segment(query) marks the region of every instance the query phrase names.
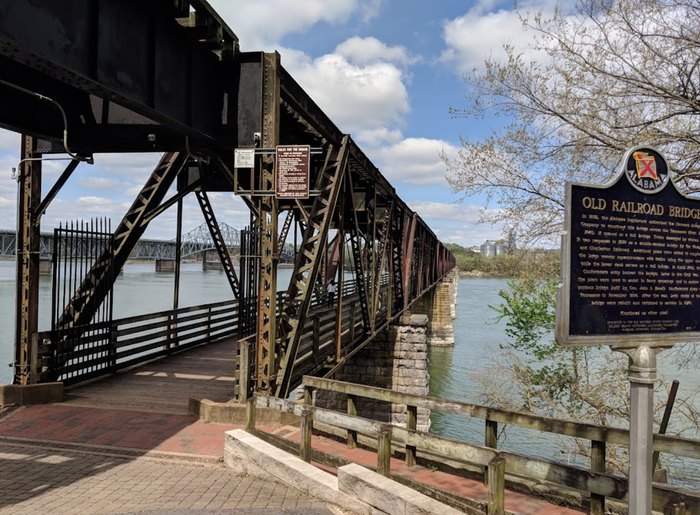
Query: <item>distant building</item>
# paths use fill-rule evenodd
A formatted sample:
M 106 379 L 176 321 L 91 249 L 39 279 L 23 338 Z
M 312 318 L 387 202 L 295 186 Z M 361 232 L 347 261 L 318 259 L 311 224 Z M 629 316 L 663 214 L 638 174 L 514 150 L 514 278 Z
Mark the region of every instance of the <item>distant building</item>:
M 504 255 L 508 254 L 510 249 L 506 241 L 502 240 L 486 240 L 480 247 L 480 252 L 482 256 L 487 257 L 494 257 L 500 255 Z

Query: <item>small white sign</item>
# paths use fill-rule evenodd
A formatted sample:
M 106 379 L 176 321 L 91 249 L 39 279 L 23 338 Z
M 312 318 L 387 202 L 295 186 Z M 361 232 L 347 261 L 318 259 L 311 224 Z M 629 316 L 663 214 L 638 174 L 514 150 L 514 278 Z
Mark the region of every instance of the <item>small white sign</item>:
M 255 149 L 235 149 L 234 156 L 234 168 L 254 168 L 254 163 Z

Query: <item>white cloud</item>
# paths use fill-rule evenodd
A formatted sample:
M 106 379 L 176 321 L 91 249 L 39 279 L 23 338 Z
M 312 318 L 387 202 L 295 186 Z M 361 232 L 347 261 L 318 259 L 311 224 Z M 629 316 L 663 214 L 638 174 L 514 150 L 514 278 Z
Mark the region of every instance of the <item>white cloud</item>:
M 378 39 L 373 37 L 362 38 L 355 36 L 348 39 L 336 47 L 335 53 L 344 57 L 350 62 L 360 65 L 381 62 L 390 62 L 405 66 L 415 63 L 417 58 L 409 54 L 405 47 L 401 46 L 389 46 Z
M 0 152 L 6 152 L 14 154 L 19 156 L 20 148 L 20 142 L 21 138 L 20 134 L 2 129 L 0 129 Z
M 400 68 L 389 62 L 374 62 L 364 65 L 351 63 L 346 57 L 338 54 L 329 54 L 313 59 L 304 53 L 292 50 L 285 50 L 283 63 L 285 67 L 328 116 L 337 124 L 342 131 L 353 133 L 357 131 L 382 129 L 403 123 L 403 117 L 409 110 L 408 92 L 403 82 L 404 74 Z
M 345 23 L 352 15 L 358 14 L 365 22 L 377 15 L 381 7 L 382 0 L 335 0 L 331 2 L 324 0 L 258 0 L 254 2 L 250 0 L 211 0 L 211 4 L 239 37 L 242 50 L 246 51 L 257 50 L 269 51 L 275 49 L 285 35 L 308 31 L 313 25 L 323 22 L 334 25 Z
M 87 177 L 81 177 L 79 180 L 80 184 L 88 188 L 99 189 L 112 189 L 122 187 L 122 182 L 116 179 L 112 178 L 99 177 L 93 176 Z
M 465 246 L 477 245 L 488 239 L 497 239 L 501 237 L 504 228 L 499 224 L 484 223 L 480 222 L 482 216 L 490 211 L 478 205 L 457 203 L 453 202 L 449 203 L 429 201 L 413 201 L 408 204 L 434 231 L 439 239 L 444 242 L 455 243 Z
M 443 152 L 449 156 L 457 154 L 457 149 L 449 143 L 441 140 L 422 138 L 407 138 L 390 146 L 377 149 L 371 152 L 384 176 L 391 181 L 398 181 L 415 185 L 423 185 L 434 184 L 448 186 L 445 178 L 446 168 L 440 156 Z
M 543 59 L 543 54 L 530 48 L 535 38 L 535 33 L 524 28 L 517 11 L 513 9 L 495 9 L 501 2 L 497 0 L 487 0 L 476 4 L 462 16 L 446 21 L 443 27 L 443 39 L 447 48 L 442 52 L 441 60 L 455 65 L 459 72 L 463 73 L 483 68 L 485 58 L 504 56 L 503 49 L 504 44 L 512 45 L 524 54 L 527 59 Z M 525 2 L 518 7 L 524 11 L 551 13 L 553 6 L 550 0 L 535 0 L 530 2 Z

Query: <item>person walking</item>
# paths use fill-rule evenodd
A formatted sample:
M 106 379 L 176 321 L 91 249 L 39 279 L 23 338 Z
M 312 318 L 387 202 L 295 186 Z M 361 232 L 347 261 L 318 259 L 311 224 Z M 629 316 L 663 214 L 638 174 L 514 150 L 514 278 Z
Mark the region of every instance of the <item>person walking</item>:
M 334 279 L 331 279 L 331 280 L 328 285 L 327 289 L 328 297 L 327 296 L 328 301 L 328 305 L 329 307 L 333 305 L 334 304 L 335 296 L 337 292 L 337 285 Z

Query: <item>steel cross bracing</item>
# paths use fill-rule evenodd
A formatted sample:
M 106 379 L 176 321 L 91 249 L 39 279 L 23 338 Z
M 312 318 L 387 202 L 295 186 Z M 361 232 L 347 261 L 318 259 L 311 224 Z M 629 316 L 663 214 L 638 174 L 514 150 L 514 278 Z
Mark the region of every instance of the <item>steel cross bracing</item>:
M 347 166 L 348 154 L 348 139 L 346 135 L 339 149 L 330 146 L 328 150 L 319 188 L 321 193 L 315 200 L 311 211 L 288 290 L 280 321 L 279 370 L 275 392 L 277 396 L 287 396 L 291 382 L 292 362 L 295 357 L 301 334 L 300 330 L 306 318 L 311 300 L 311 291 L 319 273 L 321 251 L 325 249 L 331 220 L 335 214 L 335 209 Z
M 240 287 L 238 279 L 230 257 L 226 243 L 218 224 L 212 207 L 206 192 L 202 191 L 197 191 L 196 196 L 218 254 L 223 266 L 228 281 L 235 299 L 240 299 Z
M 277 53 L 240 52 L 235 34 L 205 0 L 93 0 L 87 4 L 79 0 L 5 0 L 0 25 L 0 126 L 27 134 L 24 155 L 35 158 L 52 153 L 70 153 L 74 159 L 41 200 L 41 161 L 22 166 L 19 185 L 18 294 L 16 361 L 19 382 L 30 382 L 31 338 L 36 335 L 40 217 L 64 185 L 74 179 L 73 169 L 99 152 L 166 152 L 114 233 L 114 268 L 117 273 L 134 249 L 149 222 L 197 190 L 209 228 L 218 227 L 206 193 L 236 191 L 252 212 L 246 240 L 244 301 L 256 323 L 254 386 L 260 391 L 285 396 L 299 381 L 303 370 L 322 374 L 325 361 L 335 368 L 406 310 L 454 266 L 454 259 L 421 219 L 411 211 L 349 135 L 343 134 L 283 67 Z M 282 199 L 275 198 L 276 145 L 305 145 L 324 152 L 310 156 L 310 198 Z M 56 328 L 87 325 L 101 303 L 106 282 L 111 286 L 106 261 L 98 258 L 58 317 Z M 307 336 L 325 309 L 335 312 L 337 344 L 328 351 L 309 344 Z M 288 254 L 296 255 L 291 280 L 278 310 L 277 264 Z M 354 283 L 356 298 L 346 300 L 340 287 L 333 307 L 319 304 L 328 282 L 336 277 L 341 284 Z M 253 168 L 234 169 L 233 149 L 255 149 Z M 213 244 L 219 251 L 231 246 L 223 230 L 214 231 Z M 9 237 L 0 234 L 0 250 L 8 253 L 13 245 Z M 177 194 L 165 200 L 169 188 L 177 180 Z M 342 318 L 359 310 L 359 322 Z M 182 255 L 189 239 L 184 235 Z
M 56 327 L 62 329 L 87 324 L 92 318 L 104 298 L 105 289 L 96 287 L 106 281 L 113 281 L 125 263 L 134 246 L 147 227 L 143 222 L 149 211 L 160 204 L 177 175 L 186 163 L 188 156 L 182 153 L 166 153 L 150 177 L 115 231 L 114 235 L 113 264 L 107 259 L 98 258 L 92 268 L 88 273 L 57 321 Z M 112 265 L 115 273 L 111 273 L 110 266 Z

